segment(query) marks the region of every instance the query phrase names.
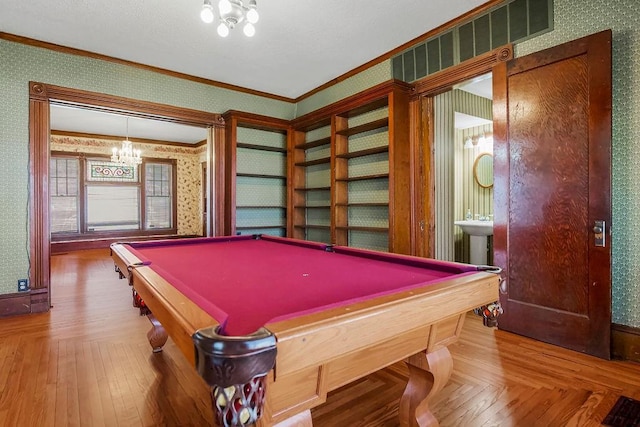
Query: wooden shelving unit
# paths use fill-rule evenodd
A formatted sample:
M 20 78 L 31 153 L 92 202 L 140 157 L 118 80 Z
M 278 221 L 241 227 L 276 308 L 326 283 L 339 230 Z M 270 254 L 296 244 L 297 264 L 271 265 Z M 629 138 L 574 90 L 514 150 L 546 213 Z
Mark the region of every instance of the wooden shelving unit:
M 411 196 L 409 190 L 411 180 L 409 134 L 409 100 L 411 86 L 402 82 L 389 81 L 303 116 L 292 121 L 292 130 L 290 164 L 292 186 L 289 190 L 289 203 L 292 207 L 289 223 L 289 229 L 293 237 L 342 245 L 355 246 L 401 253 L 411 253 L 410 228 Z
M 287 150 L 290 131 L 290 121 L 238 111 L 229 111 L 224 114 L 226 142 L 225 151 L 225 202 L 224 229 L 226 235 L 259 233 L 286 236 L 288 211 L 287 197 L 289 166 Z

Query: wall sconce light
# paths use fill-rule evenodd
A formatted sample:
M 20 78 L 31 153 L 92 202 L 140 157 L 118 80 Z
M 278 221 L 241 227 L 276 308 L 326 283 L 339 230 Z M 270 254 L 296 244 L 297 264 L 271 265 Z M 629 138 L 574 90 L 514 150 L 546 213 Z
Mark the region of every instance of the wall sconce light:
M 466 149 L 477 148 L 481 148 L 492 149 L 493 143 L 492 133 L 488 132 L 481 133 L 482 134 L 466 138 L 464 144 L 463 148 Z

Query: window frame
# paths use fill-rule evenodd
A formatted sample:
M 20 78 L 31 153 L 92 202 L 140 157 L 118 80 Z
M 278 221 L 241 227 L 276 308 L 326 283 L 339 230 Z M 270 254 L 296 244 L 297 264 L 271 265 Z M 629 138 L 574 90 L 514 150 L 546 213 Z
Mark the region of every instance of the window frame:
M 137 183 L 127 183 L 117 182 L 112 184 L 119 185 L 138 186 L 140 199 L 139 208 L 140 228 L 135 230 L 91 231 L 87 230 L 87 192 L 86 188 L 87 159 L 103 159 L 110 162 L 110 157 L 106 155 L 80 152 L 51 151 L 50 157 L 78 158 L 79 164 L 79 183 L 78 202 L 79 232 L 67 232 L 51 233 L 50 238 L 52 243 L 64 241 L 79 240 L 96 240 L 117 237 L 139 237 L 165 235 L 176 235 L 178 218 L 177 211 L 177 159 L 151 158 L 143 158 L 142 164 L 139 165 L 138 175 L 139 179 Z M 145 229 L 146 221 L 146 163 L 171 164 L 171 213 L 172 217 L 171 228 L 159 228 Z M 90 185 L 110 185 L 110 183 L 100 182 L 91 182 Z

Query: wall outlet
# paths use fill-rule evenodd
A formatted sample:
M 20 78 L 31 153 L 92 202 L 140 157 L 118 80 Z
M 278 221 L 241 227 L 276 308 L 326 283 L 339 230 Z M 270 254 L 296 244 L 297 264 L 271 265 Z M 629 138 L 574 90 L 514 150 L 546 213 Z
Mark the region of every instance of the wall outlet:
M 21 292 L 25 292 L 29 290 L 29 288 L 28 279 L 18 279 L 18 291 Z

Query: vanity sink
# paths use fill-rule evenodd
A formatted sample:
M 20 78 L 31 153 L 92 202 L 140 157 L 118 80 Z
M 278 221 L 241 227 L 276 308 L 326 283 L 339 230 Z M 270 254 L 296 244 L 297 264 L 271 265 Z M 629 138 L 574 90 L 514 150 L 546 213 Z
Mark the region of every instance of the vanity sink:
M 471 236 L 489 236 L 493 234 L 493 221 L 467 220 L 463 220 L 459 221 L 455 221 L 454 224 L 460 227 L 463 231 Z
M 486 265 L 488 257 L 488 245 L 487 236 L 493 235 L 493 221 L 469 220 L 463 220 L 459 221 L 455 221 L 454 224 L 460 227 L 465 233 L 469 234 L 470 250 L 470 263 L 477 265 Z

